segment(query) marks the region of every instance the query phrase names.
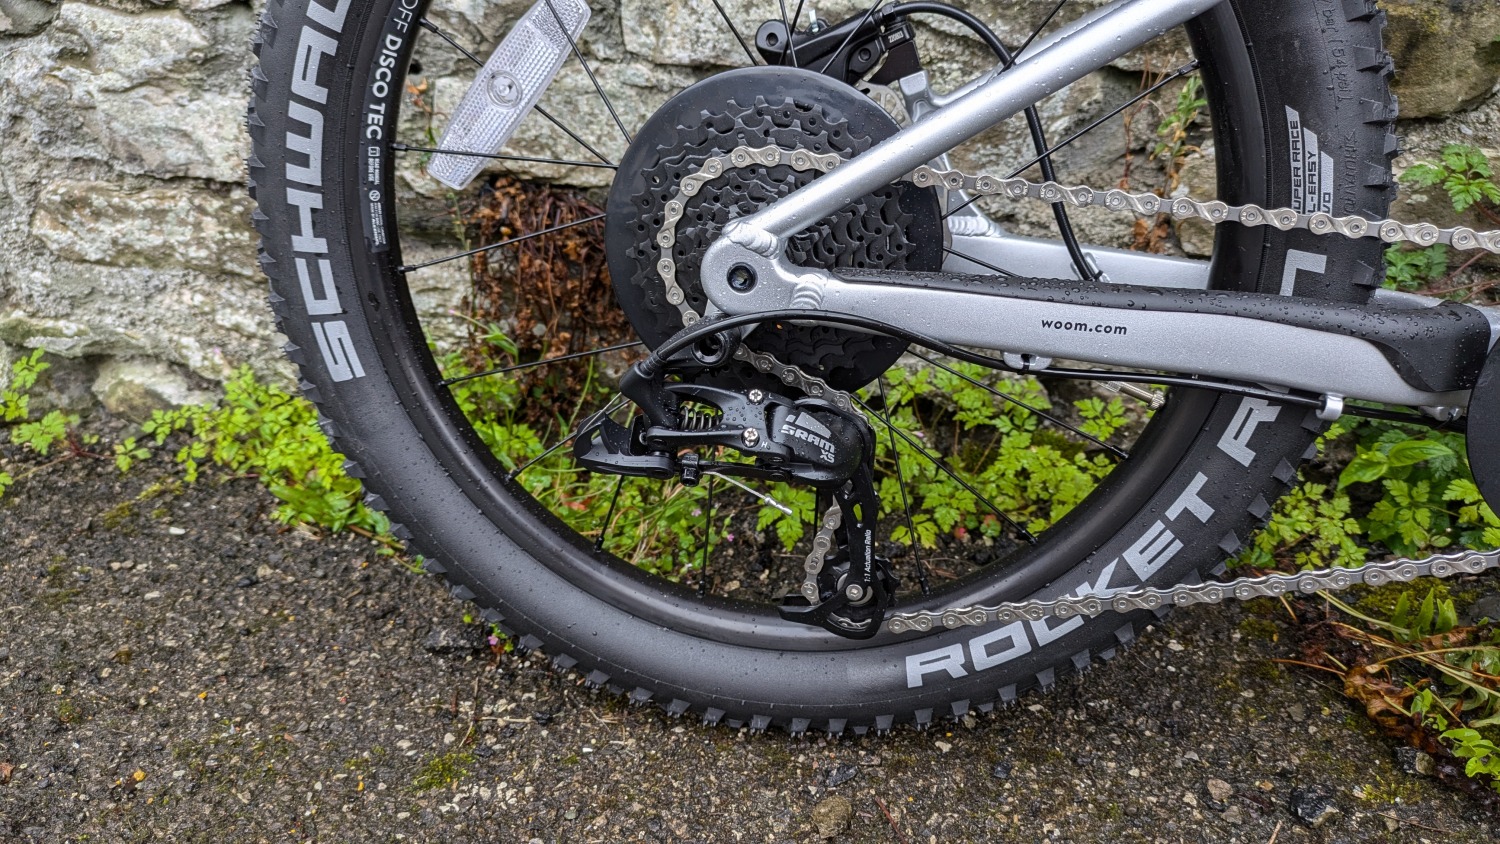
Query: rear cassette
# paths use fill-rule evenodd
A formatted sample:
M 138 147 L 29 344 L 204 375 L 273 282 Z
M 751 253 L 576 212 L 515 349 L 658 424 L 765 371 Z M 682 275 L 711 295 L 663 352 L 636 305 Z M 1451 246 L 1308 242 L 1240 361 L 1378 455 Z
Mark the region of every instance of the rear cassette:
M 693 86 L 672 99 L 644 125 L 621 162 L 607 205 L 606 244 L 616 297 L 641 338 L 653 348 L 684 326 L 681 310 L 667 301 L 665 284 L 655 268 L 662 255 L 653 237 L 682 178 L 700 171 L 705 161 L 741 146 L 772 146 L 853 157 L 899 130 L 895 120 L 861 92 L 830 78 L 805 70 L 765 67 L 726 72 Z M 787 251 L 794 264 L 811 267 L 936 271 L 942 266 L 943 229 L 936 191 L 905 184 L 890 186 L 860 200 L 791 240 Z M 670 256 L 689 308 L 702 315 L 707 303 L 699 279 L 699 258 L 728 222 L 758 210 L 810 182 L 817 174 L 782 165 L 728 171 L 688 199 Z M 751 334 L 746 345 L 849 391 L 865 385 L 896 362 L 906 345 L 895 339 L 830 328 L 768 325 Z M 744 366 L 747 380 L 765 380 Z

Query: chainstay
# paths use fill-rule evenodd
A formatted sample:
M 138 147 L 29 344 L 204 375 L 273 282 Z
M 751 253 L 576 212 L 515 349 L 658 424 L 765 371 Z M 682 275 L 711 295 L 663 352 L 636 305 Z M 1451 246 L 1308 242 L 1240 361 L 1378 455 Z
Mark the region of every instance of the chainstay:
M 1500 568 L 1500 550 L 1459 552 L 1416 560 L 1406 559 L 1367 563 L 1359 567 L 1314 569 L 1294 574 L 1272 574 L 1229 581 L 1179 585 L 1165 589 L 1150 587 L 1106 594 L 947 609 L 895 614 L 885 620 L 886 629 L 893 633 L 926 632 L 940 626 L 951 629 L 1047 618 L 1095 617 L 1106 612 L 1126 613 L 1199 604 L 1218 604 L 1225 601 L 1345 590 L 1359 584 L 1373 586 L 1410 581 L 1423 576 L 1443 578 Z
M 1234 222 L 1249 226 L 1269 226 L 1282 231 L 1299 230 L 1354 239 L 1377 237 L 1387 243 L 1410 242 L 1421 246 L 1446 245 L 1459 250 L 1484 250 L 1500 255 L 1500 230 L 1482 232 L 1466 227 L 1441 228 L 1429 223 L 1409 224 L 1390 219 L 1372 221 L 1358 216 L 1335 217 L 1325 213 L 1304 214 L 1288 208 L 1268 209 L 1252 204 L 1234 206 L 1218 201 L 1201 201 L 1186 197 L 1168 200 L 1150 193 L 1134 193 L 1118 189 L 1100 190 L 1085 186 L 1069 187 L 1056 183 L 935 169 L 924 164 L 905 178 L 921 187 L 937 187 L 979 196 L 998 196 L 1079 207 L 1098 207 L 1139 216 L 1168 215 L 1177 221 L 1196 219 L 1215 225 Z M 686 199 L 696 195 L 704 185 L 733 169 L 784 164 L 799 172 L 829 172 L 845 161 L 839 154 L 743 146 L 706 160 L 697 172 L 682 179 L 676 194 L 667 202 L 656 242 L 663 252 L 656 269 L 664 283 L 667 301 L 678 308 L 685 327 L 697 323 L 703 316 L 693 309 L 677 279 L 671 251 L 676 242 L 676 226 L 686 212 Z M 855 409 L 850 395 L 767 354 L 753 352 L 741 346 L 734 357 L 812 396 L 828 399 L 843 411 Z

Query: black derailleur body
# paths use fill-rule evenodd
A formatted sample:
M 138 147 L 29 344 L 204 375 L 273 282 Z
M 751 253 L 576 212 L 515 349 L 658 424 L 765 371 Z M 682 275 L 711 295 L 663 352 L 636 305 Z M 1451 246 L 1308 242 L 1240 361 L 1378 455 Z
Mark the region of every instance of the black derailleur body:
M 827 511 L 830 499 L 838 504 L 842 519 L 816 578 L 818 601 L 796 592 L 783 600 L 779 613 L 788 620 L 823 628 L 846 638 L 863 639 L 878 633 L 885 611 L 892 605 L 897 581 L 888 561 L 874 554 L 878 500 L 873 481 L 874 439 L 869 424 L 861 417 L 816 397 L 791 398 L 753 387 L 737 389 L 685 381 L 668 382 L 669 373 L 691 378 L 709 367 L 685 354 L 668 366 L 648 371 L 638 364 L 621 379 L 621 393 L 641 409 L 627 428 L 602 412 L 584 425 L 574 442 L 574 457 L 581 466 L 598 473 L 678 480 L 695 486 L 705 473 L 808 484 L 819 492 L 818 514 Z M 731 448 L 752 461 L 748 462 L 705 459 L 698 449 Z M 728 357 L 722 344 L 713 359 Z
M 817 398 L 794 399 L 755 388 L 733 389 L 688 381 L 667 382 L 665 369 L 649 377 L 633 367 L 621 380 L 621 392 L 642 410 L 627 427 L 602 414 L 586 423 L 574 443 L 575 460 L 593 472 L 664 479 L 678 478 L 687 485 L 696 485 L 704 472 L 766 480 L 796 482 L 827 490 L 838 489 L 854 477 L 862 464 L 872 458 L 867 424 L 861 419 Z M 696 449 L 732 448 L 752 462 L 709 460 L 699 455 Z

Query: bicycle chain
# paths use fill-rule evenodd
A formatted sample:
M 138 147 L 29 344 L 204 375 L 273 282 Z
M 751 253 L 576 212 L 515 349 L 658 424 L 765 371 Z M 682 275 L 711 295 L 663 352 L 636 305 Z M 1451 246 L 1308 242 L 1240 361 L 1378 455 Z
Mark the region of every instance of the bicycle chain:
M 884 623 L 890 633 L 927 632 L 938 624 L 949 629 L 1047 618 L 1094 617 L 1108 611 L 1122 613 L 1262 597 L 1344 590 L 1358 584 L 1372 585 L 1409 581 L 1421 576 L 1448 577 L 1500 568 L 1500 549 L 1367 563 L 1361 566 L 1239 578 L 1230 581 L 1178 585 L 1164 589 L 1149 586 L 1123 592 L 893 614 Z M 904 177 L 919 187 L 937 187 L 978 196 L 997 196 L 1104 209 L 1143 216 L 1165 214 L 1178 221 L 1196 219 L 1215 225 L 1233 223 L 1357 239 L 1373 236 L 1389 244 L 1407 242 L 1425 247 L 1442 244 L 1461 251 L 1485 250 L 1500 255 L 1500 230 L 1481 232 L 1467 227 L 1441 228 L 1430 223 L 1408 224 L 1399 221 L 1265 208 L 1252 204 L 1234 206 L 1220 201 L 1203 202 L 1186 197 L 1168 200 L 1153 194 L 1075 186 L 937 169 L 925 164 Z M 829 172 L 845 161 L 841 156 L 778 148 L 739 146 L 727 154 L 708 159 L 698 172 L 681 180 L 679 195 L 689 197 L 730 168 L 787 164 L 795 170 Z M 741 345 L 733 356 L 807 394 L 824 398 L 844 410 L 856 409 L 852 396 L 795 367 Z M 656 267 L 666 286 L 668 301 L 680 309 L 685 327 L 695 324 L 702 317 L 688 305 L 670 256 L 677 224 L 687 209 L 683 199 L 675 197 L 667 203 L 663 224 L 656 239 L 664 254 Z M 804 565 L 805 577 L 799 592 L 811 602 L 818 601 L 817 578 L 834 546 L 843 515 L 836 503 L 824 513 Z
M 1080 615 L 1092 618 L 1106 611 L 1121 613 L 1197 604 L 1217 604 L 1229 599 L 1247 600 L 1253 598 L 1344 590 L 1358 584 L 1377 586 L 1395 582 L 1408 582 L 1420 576 L 1450 577 L 1462 574 L 1476 574 L 1500 566 L 1500 550 L 1484 552 L 1468 551 L 1432 556 L 1419 560 L 1403 559 L 1367 563 L 1359 567 L 1316 569 L 1293 574 L 1273 574 L 1256 577 L 1244 577 L 1221 583 L 1180 584 L 1166 589 L 1147 587 L 1101 595 L 1006 603 L 991 607 L 982 606 L 896 614 L 887 619 L 886 626 L 893 634 L 911 631 L 927 632 L 939 623 L 948 628 L 1008 623 L 1019 620 L 1038 620 L 1049 617 L 1068 618 Z

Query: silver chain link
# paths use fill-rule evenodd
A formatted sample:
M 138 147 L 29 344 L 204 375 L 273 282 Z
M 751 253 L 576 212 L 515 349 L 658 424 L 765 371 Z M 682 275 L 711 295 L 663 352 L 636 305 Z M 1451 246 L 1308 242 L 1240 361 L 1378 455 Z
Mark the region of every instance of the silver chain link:
M 1095 617 L 1107 611 L 1123 613 L 1254 598 L 1344 590 L 1358 584 L 1374 586 L 1429 576 L 1442 578 L 1500 568 L 1499 551 L 1473 551 L 1370 563 L 1359 566 L 1239 578 L 1230 581 L 1178 585 L 1164 589 L 1148 587 L 1114 593 L 892 614 L 884 621 L 891 633 L 926 632 L 939 625 L 949 629 L 1048 618 Z M 1391 219 L 1371 221 L 1357 216 L 1336 217 L 1325 213 L 1304 214 L 1291 209 L 1266 209 L 1253 204 L 1234 206 L 1218 201 L 1203 202 L 1186 197 L 1167 200 L 1153 194 L 1091 188 L 937 169 L 924 164 L 905 178 L 916 185 L 972 194 L 1101 208 L 1141 216 L 1168 215 L 1177 221 L 1199 219 L 1214 225 L 1234 223 L 1358 239 L 1373 236 L 1389 244 L 1406 242 L 1425 247 L 1441 244 L 1463 251 L 1485 250 L 1500 255 L 1500 230 L 1481 232 L 1466 227 L 1440 228 L 1430 223 L 1408 224 Z M 831 171 L 845 160 L 838 155 L 768 147 L 741 147 L 707 160 L 698 172 L 683 179 L 677 194 L 668 204 L 656 241 L 663 253 L 656 267 L 666 286 L 668 301 L 680 309 L 685 327 L 697 323 L 702 315 L 693 310 L 676 279 L 676 266 L 669 253 L 676 241 L 676 226 L 686 211 L 685 199 L 696 195 L 705 184 L 733 168 L 787 164 L 797 171 Z M 793 366 L 740 345 L 733 356 L 809 395 L 823 398 L 843 410 L 856 410 L 852 396 Z M 823 514 L 804 565 L 805 576 L 799 592 L 811 603 L 819 602 L 817 578 L 835 544 L 843 513 L 836 503 Z
M 835 549 L 836 533 L 842 522 L 842 510 L 836 502 L 823 515 L 813 541 L 813 547 L 805 560 L 804 569 L 805 573 L 803 582 L 800 588 L 801 595 L 814 605 L 819 604 L 820 594 L 818 580 L 828 556 Z
M 1069 187 L 1051 181 L 1039 183 L 1020 178 L 1002 178 L 986 175 L 969 175 L 957 170 L 938 170 L 924 164 L 907 177 L 919 187 L 938 187 L 983 196 L 1003 196 L 1013 199 L 1030 199 L 1051 204 L 1060 202 L 1081 208 L 1095 207 L 1142 216 L 1165 214 L 1178 221 L 1196 219 L 1215 225 L 1234 222 L 1253 227 L 1268 226 L 1284 231 L 1300 230 L 1355 239 L 1373 236 L 1389 244 L 1407 242 L 1426 247 L 1440 244 L 1464 251 L 1484 250 L 1500 255 L 1500 230 L 1481 232 L 1466 227 L 1442 228 L 1429 223 L 1409 224 L 1390 219 L 1372 221 L 1358 216 L 1335 217 L 1325 213 L 1304 214 L 1288 208 L 1266 209 L 1254 204 L 1234 206 L 1218 201 L 1203 202 L 1186 197 L 1169 200 L 1147 193 L 1133 193 L 1117 189 L 1101 191 L 1085 186 Z
M 1359 567 L 1315 569 L 1293 574 L 1273 574 L 1256 577 L 1243 577 L 1220 583 L 1181 584 L 1165 589 L 1147 587 L 1099 595 L 1040 600 L 894 614 L 886 619 L 886 627 L 892 633 L 925 632 L 939 626 L 950 628 L 1008 623 L 1020 620 L 1034 621 L 1049 617 L 1068 618 L 1079 616 L 1095 617 L 1107 611 L 1121 613 L 1198 604 L 1217 604 L 1229 599 L 1247 600 L 1253 598 L 1344 590 L 1358 584 L 1376 586 L 1397 582 L 1407 582 L 1421 576 L 1450 577 L 1462 574 L 1476 574 L 1500 566 L 1500 551 L 1466 551 L 1416 560 L 1406 559 L 1367 563 Z
M 844 160 L 837 153 L 819 154 L 802 151 L 786 151 L 774 146 L 756 148 L 739 146 L 727 154 L 707 159 L 697 172 L 682 179 L 676 194 L 665 205 L 663 222 L 655 241 L 662 251 L 656 269 L 665 284 L 667 301 L 679 309 L 685 327 L 697 323 L 702 315 L 693 309 L 676 277 L 676 266 L 670 254 L 676 243 L 676 226 L 686 211 L 687 199 L 696 195 L 706 183 L 722 176 L 730 169 L 786 164 L 799 172 L 814 170 L 827 173 Z

